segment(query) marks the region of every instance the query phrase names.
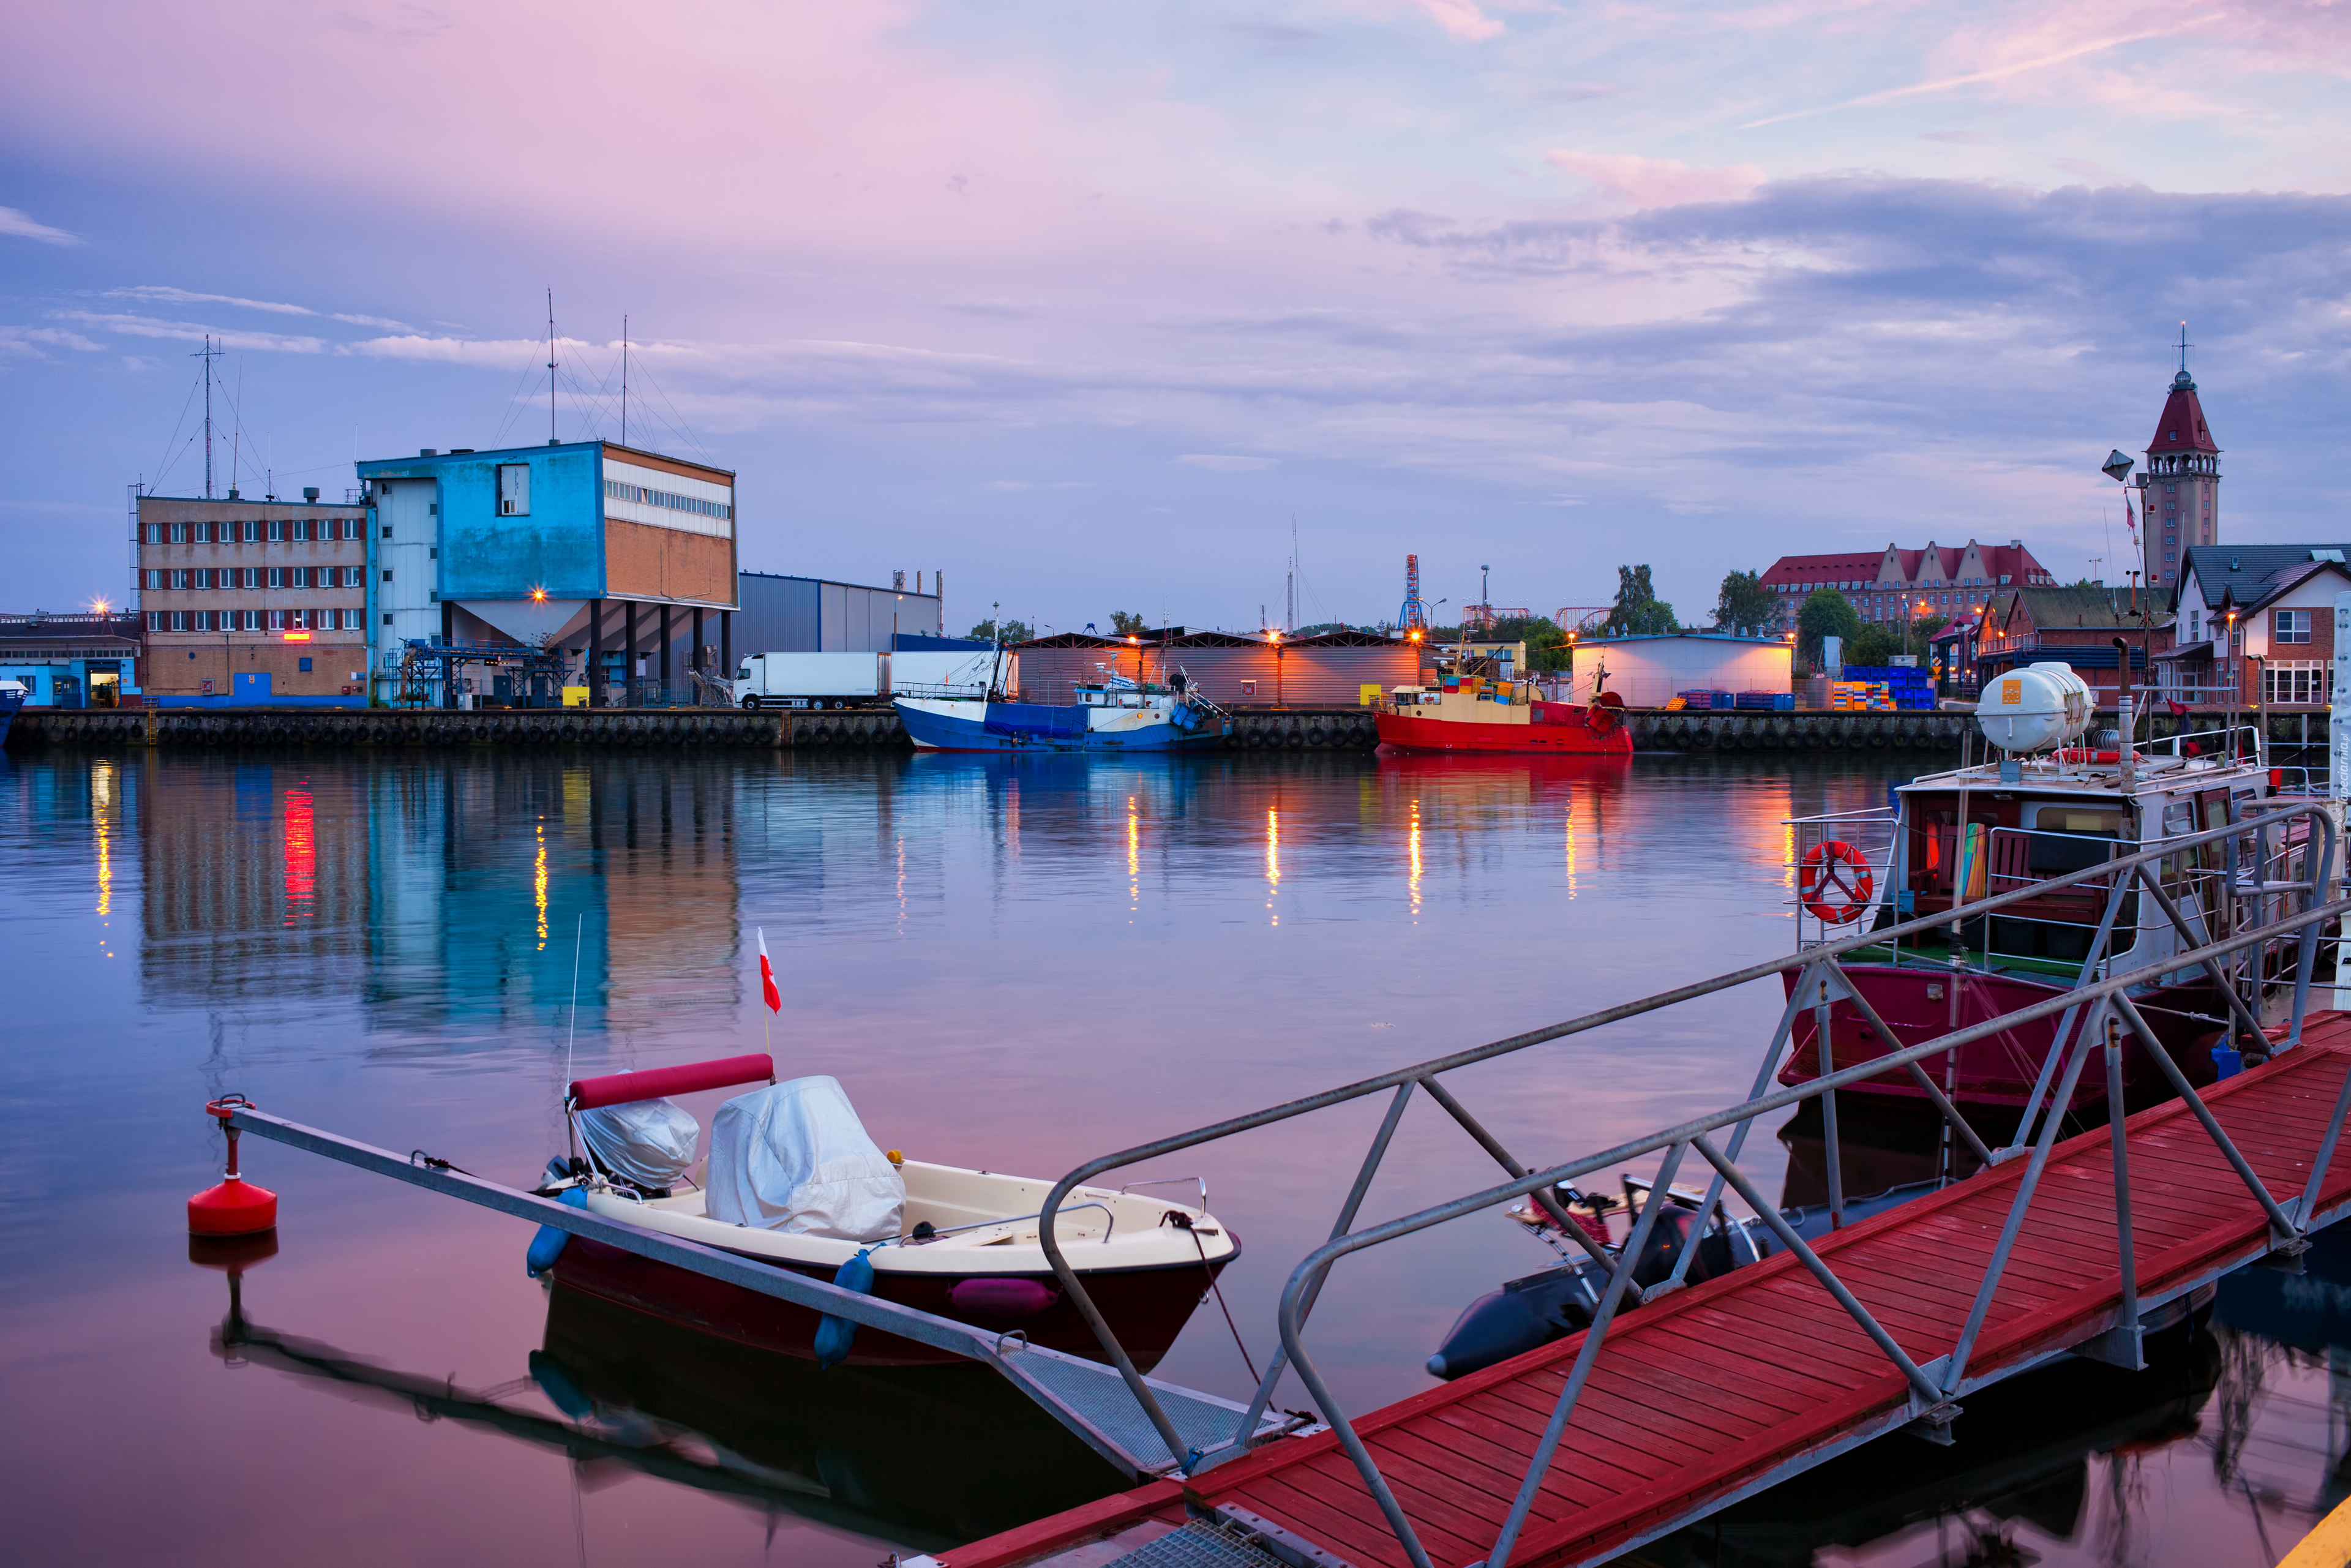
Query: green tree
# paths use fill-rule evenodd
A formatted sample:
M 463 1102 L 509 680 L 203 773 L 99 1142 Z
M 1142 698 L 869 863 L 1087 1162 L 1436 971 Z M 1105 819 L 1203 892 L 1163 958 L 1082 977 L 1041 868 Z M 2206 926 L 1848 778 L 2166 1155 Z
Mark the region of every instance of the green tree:
M 1568 659 L 1563 631 L 1550 619 L 1540 615 L 1522 618 L 1504 618 L 1497 622 L 1491 632 L 1481 634 L 1481 640 L 1499 642 L 1523 642 L 1527 648 L 1527 671 L 1544 672 L 1566 669 Z
M 1604 634 L 1614 636 L 1667 633 L 1676 631 L 1678 623 L 1671 605 L 1656 599 L 1651 580 L 1651 567 L 1646 565 L 1619 567 L 1620 584 L 1614 608 L 1601 627 Z
M 1114 610 L 1111 614 L 1113 634 L 1123 636 L 1139 633 L 1146 629 L 1145 619 L 1138 613 Z
M 1008 644 L 1031 640 L 1033 632 L 1026 623 L 1017 619 L 1008 619 L 1001 623 L 1002 640 Z M 995 641 L 998 633 L 998 623 L 992 617 L 974 626 L 967 635 L 973 639 Z
M 1823 638 L 1832 635 L 1841 637 L 1850 643 L 1860 632 L 1862 623 L 1849 601 L 1837 590 L 1823 586 L 1806 597 L 1796 617 L 1800 649 L 1804 656 L 1817 664 L 1821 658 Z
M 1778 597 L 1766 590 L 1758 572 L 1733 570 L 1723 578 L 1714 615 L 1715 628 L 1719 631 L 1746 630 L 1753 632 L 1773 624 L 1778 615 Z

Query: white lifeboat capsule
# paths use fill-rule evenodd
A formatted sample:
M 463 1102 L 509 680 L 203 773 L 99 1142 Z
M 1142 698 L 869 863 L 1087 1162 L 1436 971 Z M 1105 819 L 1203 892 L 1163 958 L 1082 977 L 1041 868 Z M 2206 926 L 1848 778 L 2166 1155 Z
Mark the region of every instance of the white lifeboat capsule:
M 2062 746 L 2079 737 L 2088 729 L 2093 715 L 2089 687 L 2064 663 L 2040 663 L 1994 677 L 1981 691 L 1976 714 L 1980 729 L 1989 743 L 2010 754 L 2034 753 Z

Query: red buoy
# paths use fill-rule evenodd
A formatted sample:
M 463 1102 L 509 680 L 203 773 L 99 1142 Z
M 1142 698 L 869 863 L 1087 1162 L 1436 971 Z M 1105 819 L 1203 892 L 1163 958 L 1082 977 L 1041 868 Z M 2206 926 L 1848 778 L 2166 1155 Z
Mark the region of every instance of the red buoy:
M 218 1119 L 227 1138 L 227 1157 L 224 1181 L 188 1198 L 188 1224 L 191 1236 L 225 1237 L 245 1236 L 275 1230 L 278 1200 L 273 1191 L 243 1181 L 238 1171 L 238 1131 L 229 1121 L 235 1109 L 252 1104 L 241 1094 L 230 1094 L 207 1104 L 205 1113 Z

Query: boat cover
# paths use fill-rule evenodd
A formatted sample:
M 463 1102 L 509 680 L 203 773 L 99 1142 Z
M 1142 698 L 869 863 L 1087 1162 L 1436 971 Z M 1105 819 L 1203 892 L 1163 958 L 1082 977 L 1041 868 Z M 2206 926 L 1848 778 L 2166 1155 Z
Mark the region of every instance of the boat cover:
M 904 1180 L 865 1132 L 841 1084 L 831 1076 L 812 1076 L 774 1084 L 726 1101 L 713 1120 L 705 1212 L 714 1219 L 788 1233 L 860 1241 L 877 1241 L 901 1234 Z
M 651 1191 L 670 1188 L 689 1170 L 698 1152 L 700 1127 L 692 1115 L 669 1099 L 651 1099 L 600 1107 L 579 1113 L 576 1119 L 581 1138 L 607 1171 Z

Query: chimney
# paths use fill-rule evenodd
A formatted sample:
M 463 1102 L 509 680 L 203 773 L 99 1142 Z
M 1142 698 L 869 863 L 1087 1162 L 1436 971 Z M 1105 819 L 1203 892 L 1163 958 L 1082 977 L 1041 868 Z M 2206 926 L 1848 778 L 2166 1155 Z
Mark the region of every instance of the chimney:
M 2011 539 L 2011 548 L 2021 550 L 2022 547 L 2021 538 Z
M 302 491 L 305 501 L 308 503 L 316 503 L 319 499 L 320 493 L 319 488 L 316 486 L 305 486 Z

